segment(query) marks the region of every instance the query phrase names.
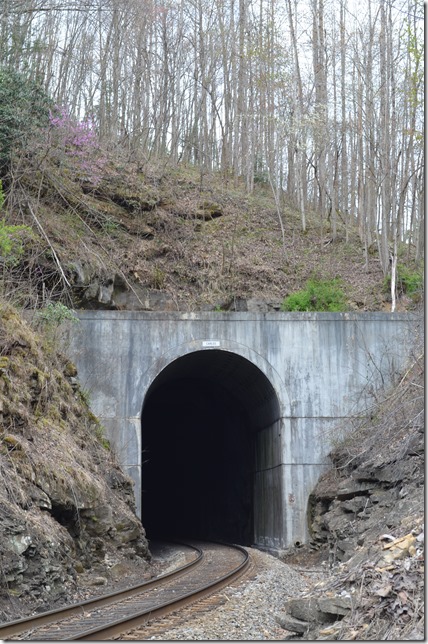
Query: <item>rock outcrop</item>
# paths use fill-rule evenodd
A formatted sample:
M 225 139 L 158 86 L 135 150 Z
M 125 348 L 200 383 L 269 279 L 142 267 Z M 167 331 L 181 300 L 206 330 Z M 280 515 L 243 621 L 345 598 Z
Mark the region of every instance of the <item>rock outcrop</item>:
M 11 619 L 36 607 L 40 610 L 63 600 L 74 587 L 77 573 L 105 566 L 107 554 L 111 565 L 120 560 L 121 554 L 149 562 L 150 556 L 144 530 L 134 511 L 132 481 L 119 470 L 98 421 L 90 412 L 85 401 L 85 395 L 76 384 L 76 367 L 52 349 L 52 334 L 46 337 L 37 335 L 12 307 L 1 302 L 0 311 L 0 430 L 0 620 Z

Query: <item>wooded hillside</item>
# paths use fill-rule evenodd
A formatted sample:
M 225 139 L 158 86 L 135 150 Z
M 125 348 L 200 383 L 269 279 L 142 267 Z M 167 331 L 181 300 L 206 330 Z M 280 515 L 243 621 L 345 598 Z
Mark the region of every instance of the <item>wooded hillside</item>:
M 271 197 L 272 226 L 278 226 L 285 256 L 290 236 L 308 232 L 316 221 L 321 238 L 350 242 L 357 233 L 364 253 L 363 271 L 370 272 L 370 254 L 376 254 L 383 276 L 391 275 L 391 308 L 396 306 L 398 264 L 421 260 L 423 253 L 423 0 L 364 0 L 357 5 L 343 0 L 223 0 L 207 1 L 99 0 L 2 0 L 0 23 L 0 127 L 1 169 L 7 218 L 13 214 L 13 224 L 29 222 L 39 235 L 47 237 L 40 204 L 53 188 L 60 204 L 70 200 L 66 177 L 79 181 L 86 193 L 95 193 L 103 181 L 111 182 L 111 158 L 119 159 L 124 172 L 131 164 L 145 177 L 161 166 L 155 180 L 178 167 L 191 167 L 198 175 L 203 194 L 208 176 L 215 172 L 223 185 L 252 194 L 261 186 Z M 49 238 L 50 252 L 62 263 L 55 240 Z M 149 208 L 160 203 L 149 194 Z M 290 211 L 298 212 L 298 221 L 291 220 Z M 206 210 L 206 193 L 199 207 Z

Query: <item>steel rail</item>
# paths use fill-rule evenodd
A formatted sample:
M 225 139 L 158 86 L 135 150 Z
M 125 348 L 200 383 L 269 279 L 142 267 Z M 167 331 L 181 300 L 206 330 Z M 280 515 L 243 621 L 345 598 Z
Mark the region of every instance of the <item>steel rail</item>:
M 198 565 L 202 560 L 204 555 L 201 548 L 185 543 L 179 544 L 175 541 L 175 545 L 183 545 L 193 550 L 197 553 L 195 559 L 177 568 L 170 572 L 166 573 L 147 581 L 116 591 L 71 604 L 65 607 L 43 612 L 38 614 L 5 623 L 0 625 L 0 640 L 4 640 L 39 627 L 75 616 L 84 615 L 85 611 L 115 603 L 134 596 L 143 590 L 147 590 L 151 587 L 158 586 L 184 574 L 191 568 Z
M 249 553 L 240 546 L 233 546 L 226 544 L 193 542 L 183 544 L 199 552 L 197 559 L 174 571 L 127 589 L 75 604 L 72 606 L 27 618 L 0 627 L 0 638 L 11 637 L 11 632 L 4 630 L 10 627 L 19 628 L 20 640 L 52 641 L 103 640 L 117 636 L 141 626 L 145 623 L 176 611 L 214 593 L 219 589 L 232 582 L 244 572 L 249 564 Z M 13 635 L 19 634 L 15 630 Z
M 164 602 L 148 609 L 139 611 L 132 615 L 117 620 L 106 625 L 98 626 L 81 633 L 77 637 L 67 638 L 63 641 L 78 640 L 83 640 L 95 641 L 111 639 L 135 628 L 140 627 L 150 620 L 155 620 L 196 602 L 212 594 L 240 577 L 249 565 L 250 558 L 247 551 L 240 546 L 233 546 L 222 544 L 226 547 L 233 548 L 240 551 L 243 555 L 241 563 L 232 570 L 215 580 L 201 586 L 196 590 L 192 590 L 183 594 L 178 598 Z

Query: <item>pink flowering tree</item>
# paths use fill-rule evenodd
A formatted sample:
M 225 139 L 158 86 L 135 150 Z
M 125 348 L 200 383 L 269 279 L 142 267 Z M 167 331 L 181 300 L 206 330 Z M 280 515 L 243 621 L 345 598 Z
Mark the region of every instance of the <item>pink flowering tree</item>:
M 71 116 L 65 107 L 57 107 L 55 111 L 51 111 L 49 116 L 51 142 L 56 149 L 60 162 L 64 163 L 74 171 L 79 179 L 96 186 L 100 183 L 107 164 L 107 160 L 100 147 L 94 121 L 90 116 L 80 121 Z

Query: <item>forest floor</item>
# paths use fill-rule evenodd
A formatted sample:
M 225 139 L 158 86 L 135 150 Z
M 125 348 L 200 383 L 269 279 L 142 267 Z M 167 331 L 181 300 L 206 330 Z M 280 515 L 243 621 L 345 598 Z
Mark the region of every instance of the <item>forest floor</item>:
M 76 181 L 72 174 L 53 166 L 45 167 L 41 187 L 39 174 L 28 169 L 25 180 L 8 200 L 8 223 L 28 225 L 33 230 L 31 239 L 24 239 L 24 254 L 19 263 L 5 275 L 6 292 L 14 293 L 15 303 L 32 308 L 59 299 L 73 307 L 172 310 L 279 310 L 285 297 L 305 287 L 308 279 L 339 280 L 345 295 L 347 309 L 357 311 L 391 310 L 391 300 L 388 283 L 383 274 L 376 242 L 365 248 L 356 229 L 338 212 L 336 236 L 334 237 L 331 218 L 322 218 L 308 210 L 304 232 L 299 211 L 284 199 L 278 212 L 269 184 L 259 183 L 252 194 L 247 194 L 240 182 L 215 174 L 202 174 L 189 167 L 173 168 L 154 163 L 144 169 L 116 162 L 97 187 Z M 399 283 L 397 311 L 412 309 L 422 293 L 407 295 Z M 399 250 L 399 263 L 408 266 L 410 271 L 422 271 L 414 262 L 414 248 L 403 245 Z

